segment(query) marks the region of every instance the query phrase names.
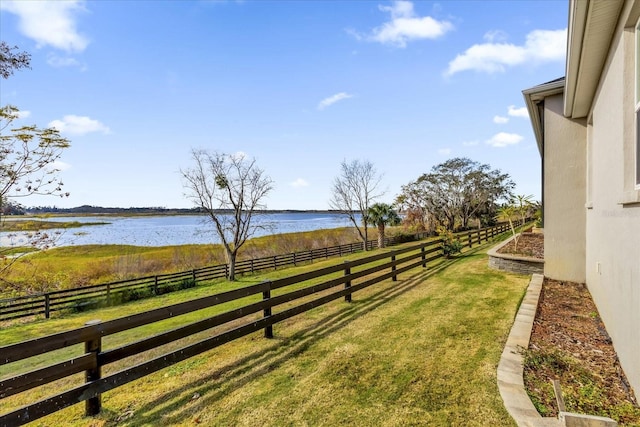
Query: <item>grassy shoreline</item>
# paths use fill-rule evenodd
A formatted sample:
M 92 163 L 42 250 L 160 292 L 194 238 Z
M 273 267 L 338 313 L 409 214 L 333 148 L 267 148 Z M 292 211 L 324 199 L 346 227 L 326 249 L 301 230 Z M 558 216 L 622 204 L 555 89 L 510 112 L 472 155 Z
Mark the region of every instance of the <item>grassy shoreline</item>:
M 158 247 L 119 245 L 97 245 L 67 246 L 31 254 L 27 257 L 18 259 L 6 275 L 4 283 L 0 282 L 0 298 L 78 287 L 149 275 L 171 273 L 225 263 L 223 247 L 218 244 L 192 244 Z M 249 240 L 239 253 L 239 259 L 250 259 L 334 246 L 358 241 L 357 235 L 354 229 L 346 227 L 293 233 L 287 233 L 258 237 Z M 389 229 L 389 235 L 401 232 L 402 228 Z M 375 231 L 370 238 L 375 238 Z
M 5 232 L 23 232 L 54 229 L 61 229 L 78 228 L 88 226 L 106 225 L 110 222 L 84 222 L 72 221 L 66 222 L 52 221 L 28 219 L 18 219 L 12 218 L 8 220 L 4 220 L 0 227 L 0 231 Z

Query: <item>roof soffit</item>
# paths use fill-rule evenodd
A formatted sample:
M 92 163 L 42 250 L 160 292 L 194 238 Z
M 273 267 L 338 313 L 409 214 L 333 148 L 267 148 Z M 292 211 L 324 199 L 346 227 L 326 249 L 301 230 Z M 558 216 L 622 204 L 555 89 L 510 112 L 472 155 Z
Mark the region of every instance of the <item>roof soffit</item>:
M 567 81 L 564 111 L 565 116 L 576 118 L 585 117 L 589 113 L 615 30 L 618 18 L 625 0 L 570 0 L 570 17 L 567 53 Z

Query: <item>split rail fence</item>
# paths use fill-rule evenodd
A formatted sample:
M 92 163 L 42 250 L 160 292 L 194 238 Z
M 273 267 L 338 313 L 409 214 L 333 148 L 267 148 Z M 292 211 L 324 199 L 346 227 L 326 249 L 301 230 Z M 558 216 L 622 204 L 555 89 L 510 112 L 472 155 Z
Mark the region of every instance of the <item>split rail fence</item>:
M 75 378 L 76 384 L 60 392 L 61 384 L 51 388 L 55 394 L 0 415 L 0 426 L 14 426 L 30 422 L 75 404 L 85 402 L 85 415 L 95 415 L 101 411 L 101 394 L 261 329 L 267 338 L 273 337 L 273 325 L 326 303 L 342 298 L 349 303 L 354 293 L 388 279 L 396 282 L 398 275 L 418 267 L 427 268 L 428 263 L 443 256 L 440 240 L 433 240 L 322 268 L 309 272 L 244 287 L 104 322 L 97 320 L 86 323 L 83 327 L 0 347 L 0 372 L 16 372 L 33 369 L 0 379 L 0 401 L 37 388 L 44 394 L 47 390 L 46 386 L 55 381 L 83 373 L 84 383 Z M 205 312 L 195 321 L 184 320 L 180 326 L 159 333 L 155 331 L 135 341 L 108 345 L 109 336 L 216 306 L 218 310 Z M 506 230 L 501 226 L 465 233 L 467 246 L 487 241 Z M 150 350 L 165 354 L 159 356 L 146 354 L 146 361 L 127 359 Z M 246 298 L 243 306 L 225 310 L 221 305 Z M 190 337 L 192 342 L 176 349 L 175 341 Z M 103 368 L 116 362 L 118 363 L 103 377 Z M 191 336 L 207 330 L 207 338 Z M 65 350 L 73 357 L 52 353 Z M 5 401 L 3 407 L 12 408 L 10 402 Z M 26 367 L 24 360 L 34 357 Z
M 55 311 L 86 310 L 93 306 L 108 305 L 121 300 L 124 294 L 128 294 L 130 299 L 132 293 L 158 295 L 169 292 L 183 284 L 187 286 L 212 280 L 228 277 L 229 267 L 226 263 L 182 272 L 149 276 L 107 283 L 4 299 L 0 299 L 0 322 L 32 316 L 44 315 L 48 320 Z M 254 259 L 241 260 L 236 263 L 236 275 L 250 274 L 273 269 L 310 262 L 319 259 L 348 255 L 363 250 L 361 241 L 347 244 Z M 496 226 L 459 233 L 455 236 L 467 247 L 509 230 L 509 223 L 501 223 Z M 390 246 L 400 243 L 398 238 L 386 239 L 385 245 Z M 371 240 L 367 242 L 367 249 L 375 249 L 378 245 L 377 240 Z M 427 234 L 421 233 L 413 236 L 416 241 L 425 238 Z

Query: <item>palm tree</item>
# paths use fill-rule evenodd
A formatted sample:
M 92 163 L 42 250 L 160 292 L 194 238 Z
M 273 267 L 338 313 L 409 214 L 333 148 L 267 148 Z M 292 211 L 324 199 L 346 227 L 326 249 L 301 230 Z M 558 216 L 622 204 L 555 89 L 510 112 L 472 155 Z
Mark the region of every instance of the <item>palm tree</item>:
M 384 203 L 376 203 L 369 208 L 367 212 L 367 221 L 369 224 L 377 226 L 378 230 L 378 248 L 384 248 L 385 232 L 385 226 L 389 225 L 391 226 L 400 224 L 401 220 L 399 216 L 392 206 Z

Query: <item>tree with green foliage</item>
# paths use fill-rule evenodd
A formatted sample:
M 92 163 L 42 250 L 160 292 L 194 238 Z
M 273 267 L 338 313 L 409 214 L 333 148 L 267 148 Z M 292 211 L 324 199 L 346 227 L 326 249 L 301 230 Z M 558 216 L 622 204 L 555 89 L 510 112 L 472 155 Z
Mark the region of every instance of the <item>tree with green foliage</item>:
M 378 231 L 378 248 L 385 248 L 385 227 L 399 225 L 401 221 L 401 218 L 391 205 L 383 203 L 376 203 L 369 208 L 367 212 L 367 221 L 372 225 L 376 226 Z
M 186 196 L 192 200 L 197 207 L 206 213 L 223 245 L 229 270 L 228 279 L 234 282 L 236 261 L 239 250 L 255 232 L 268 226 L 268 224 L 255 222 L 255 216 L 265 211 L 264 199 L 273 188 L 273 181 L 256 164 L 255 159 L 248 159 L 244 154 L 236 155 L 193 149 L 192 153 L 193 167 L 181 171 L 186 191 Z
M 367 251 L 368 229 L 368 211 L 373 202 L 383 194 L 379 189 L 380 184 L 382 177 L 371 162 L 356 160 L 349 162 L 345 160 L 341 164 L 339 176 L 335 178 L 332 190 L 332 198 L 329 203 L 331 208 L 347 215 L 350 221 L 356 229 L 363 243 L 363 250 Z
M 417 180 L 402 187 L 402 192 L 399 198 L 413 209 L 422 209 L 436 226 L 441 225 L 452 231 L 457 228 L 468 229 L 470 219 L 494 218 L 499 201 L 510 197 L 511 192 L 515 185 L 508 175 L 492 168 L 488 165 L 473 161 L 467 158 L 454 158 L 433 167 L 430 172 L 422 175 Z

